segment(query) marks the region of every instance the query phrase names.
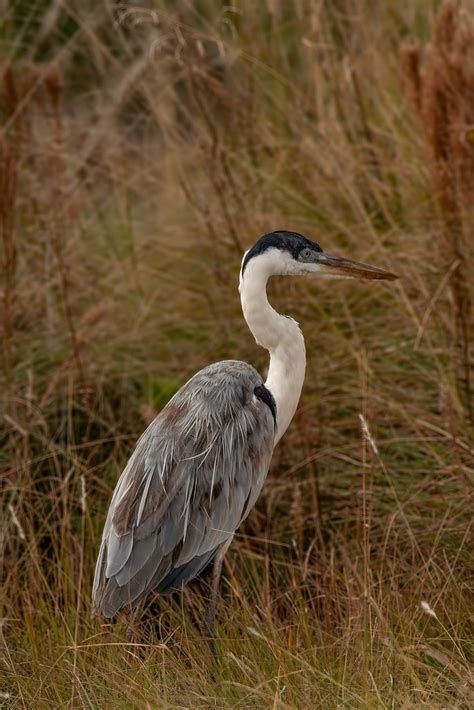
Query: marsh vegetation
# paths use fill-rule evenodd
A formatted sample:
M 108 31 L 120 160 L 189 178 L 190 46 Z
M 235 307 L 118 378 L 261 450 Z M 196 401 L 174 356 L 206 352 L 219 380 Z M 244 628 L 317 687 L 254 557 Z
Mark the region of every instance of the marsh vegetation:
M 472 560 L 474 444 L 473 428 L 474 170 L 474 13 L 471 2 L 339 0 L 285 0 L 109 3 L 16 0 L 1 6 L 0 157 L 1 340 L 2 596 L 0 699 L 7 707 L 170 708 L 469 708 L 473 706 L 474 566 Z M 265 371 L 267 355 L 256 347 L 241 315 L 236 283 L 242 253 L 261 233 L 282 228 L 303 232 L 329 250 L 399 273 L 396 284 L 312 283 L 280 279 L 270 285 L 271 302 L 300 321 L 309 353 L 306 381 L 296 418 L 276 451 L 264 491 L 228 553 L 219 608 L 219 664 L 216 669 L 200 635 L 206 579 L 153 606 L 142 627 L 143 643 L 128 643 L 123 620 L 111 625 L 91 616 L 90 594 L 96 554 L 110 494 L 138 435 L 182 383 L 203 366 L 218 359 L 240 358 Z

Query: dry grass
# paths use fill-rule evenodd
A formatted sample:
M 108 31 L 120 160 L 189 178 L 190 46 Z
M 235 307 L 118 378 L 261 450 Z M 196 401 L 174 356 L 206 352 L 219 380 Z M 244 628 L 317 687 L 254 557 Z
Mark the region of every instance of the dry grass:
M 474 441 L 469 423 L 470 330 L 460 326 L 456 288 L 472 294 L 472 261 L 464 251 L 446 260 L 433 244 L 461 244 L 447 215 L 462 215 L 462 243 L 471 249 L 472 215 L 464 174 L 474 175 L 468 142 L 459 165 L 447 113 L 437 135 L 445 135 L 444 167 L 458 179 L 447 208 L 440 195 L 427 82 L 448 82 L 453 52 L 458 76 L 470 82 L 472 69 L 447 30 L 456 26 L 458 11 L 472 18 L 471 4 L 439 3 L 271 1 L 259 3 L 159 2 L 108 11 L 107 5 L 53 1 L 49 6 L 18 1 L 5 8 L 1 79 L 0 208 L 2 283 L 2 600 L 0 699 L 9 707 L 471 708 L 473 704 L 473 639 L 472 488 Z M 109 626 L 90 616 L 90 591 L 95 557 L 110 492 L 136 438 L 152 415 L 197 368 L 222 357 L 241 357 L 265 370 L 265 354 L 258 351 L 241 318 L 236 286 L 240 254 L 261 232 L 282 227 L 303 231 L 327 248 L 398 271 L 403 278 L 394 285 L 273 283 L 271 301 L 299 320 L 306 335 L 309 359 L 305 390 L 295 421 L 277 450 L 264 492 L 229 553 L 219 609 L 220 665 L 215 669 L 199 634 L 205 580 L 151 608 L 140 645 L 127 643 L 122 622 Z M 464 115 L 465 95 L 452 91 L 449 117 Z M 435 35 L 425 58 L 413 46 L 399 55 L 408 36 L 425 45 Z M 408 66 L 416 101 L 404 89 Z
M 471 350 L 474 333 L 474 309 L 473 271 L 474 249 L 472 235 L 474 204 L 474 15 L 457 0 L 445 1 L 436 21 L 432 43 L 425 49 L 423 57 L 418 44 L 405 46 L 403 54 L 415 101 L 423 122 L 429 149 L 433 190 L 440 214 L 439 245 L 438 263 L 450 273 L 448 282 L 452 298 L 452 326 L 451 339 L 456 356 L 452 360 L 462 402 L 472 422 L 474 421 L 474 403 L 471 379 L 473 356 Z

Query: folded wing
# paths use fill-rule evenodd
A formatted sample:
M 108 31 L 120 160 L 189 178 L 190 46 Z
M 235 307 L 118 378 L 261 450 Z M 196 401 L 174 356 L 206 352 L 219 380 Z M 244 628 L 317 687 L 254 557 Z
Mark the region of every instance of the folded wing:
M 93 590 L 95 609 L 107 617 L 114 616 L 122 607 L 136 603 L 153 591 L 165 594 L 180 588 L 203 570 L 223 544 L 227 543 L 255 503 L 266 477 L 273 449 L 275 418 L 275 409 L 259 374 L 248 364 L 236 361 L 223 361 L 209 366 L 198 373 L 184 385 L 142 435 L 116 486 L 109 509 L 96 568 Z

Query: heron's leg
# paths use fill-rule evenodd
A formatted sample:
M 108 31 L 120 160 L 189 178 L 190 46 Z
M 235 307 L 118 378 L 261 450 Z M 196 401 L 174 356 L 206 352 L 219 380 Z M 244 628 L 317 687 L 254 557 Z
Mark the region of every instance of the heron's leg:
M 140 601 L 136 606 L 130 614 L 126 632 L 126 638 L 127 642 L 132 644 L 137 643 L 143 642 L 143 638 L 139 632 L 139 625 L 141 618 L 143 614 L 144 602 Z
M 216 556 L 212 573 L 211 588 L 211 593 L 209 602 L 205 617 L 204 628 L 209 641 L 212 653 L 215 659 L 217 658 L 216 649 L 216 626 L 215 622 L 217 602 L 220 582 L 224 558 L 232 538 L 222 545 Z

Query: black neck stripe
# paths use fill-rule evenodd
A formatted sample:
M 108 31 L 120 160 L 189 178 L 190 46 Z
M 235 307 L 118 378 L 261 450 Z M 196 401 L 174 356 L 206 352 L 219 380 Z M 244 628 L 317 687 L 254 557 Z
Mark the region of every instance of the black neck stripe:
M 269 408 L 273 416 L 275 429 L 276 429 L 277 425 L 276 416 L 276 403 L 274 398 L 272 394 L 268 388 L 263 384 L 254 387 L 254 392 L 255 396 L 266 404 Z

